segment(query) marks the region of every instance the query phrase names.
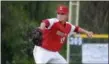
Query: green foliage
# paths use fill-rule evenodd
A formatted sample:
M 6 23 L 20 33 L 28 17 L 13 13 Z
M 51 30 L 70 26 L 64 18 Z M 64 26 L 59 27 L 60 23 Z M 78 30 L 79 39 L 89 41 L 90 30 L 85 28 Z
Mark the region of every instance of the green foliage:
M 107 34 L 109 33 L 108 30 L 108 25 L 109 17 L 108 19 L 109 15 L 109 9 L 108 5 L 109 7 L 109 2 L 105 1 L 100 2 L 102 1 L 94 1 L 96 2 L 90 1 L 91 2 L 85 1 L 87 2 L 81 2 L 80 5 L 81 3 L 80 10 L 80 14 L 79 21 L 81 26 L 88 29 L 93 31 L 94 33 Z
M 2 4 L 3 5 L 1 6 L 6 8 L 2 8 L 2 9 L 3 14 L 1 15 L 5 17 L 2 17 L 2 41 L 1 46 L 2 44 L 2 55 L 6 56 L 4 55 L 6 54 L 7 56 L 6 57 L 2 57 L 2 64 L 8 64 L 6 63 L 13 64 L 20 64 L 18 63 L 23 64 L 21 63 L 25 64 L 29 63 L 31 64 L 32 61 L 32 63 L 35 61 L 28 59 L 31 58 L 32 60 L 32 42 L 29 42 L 28 40 L 28 36 L 27 38 L 28 31 L 29 31 L 39 25 L 40 24 L 36 22 L 38 21 L 32 20 L 30 20 L 27 14 L 25 9 L 23 8 L 24 4 L 20 3 L 22 4 L 13 4 L 16 2 L 10 3 L 12 2 L 5 2 Z M 9 15 L 4 14 L 6 13 L 5 9 L 6 9 L 9 11 L 7 12 Z M 9 62 L 7 58 L 11 59 L 10 58 L 12 59 Z M 9 47 L 6 49 L 4 48 Z M 5 46 L 7 47 L 4 47 Z M 8 54 L 9 53 L 11 54 Z

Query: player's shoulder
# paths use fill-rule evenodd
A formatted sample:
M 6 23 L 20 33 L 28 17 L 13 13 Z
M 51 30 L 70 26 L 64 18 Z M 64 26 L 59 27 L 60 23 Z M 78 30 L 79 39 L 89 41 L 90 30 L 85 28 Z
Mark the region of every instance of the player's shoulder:
M 71 26 L 73 25 L 69 22 L 66 22 L 66 24 Z
M 57 22 L 58 22 L 58 19 L 56 18 L 48 18 L 47 21 L 49 24 L 48 30 L 49 29 Z
M 66 24 L 72 27 L 74 27 L 76 26 L 70 23 L 71 22 L 66 22 Z

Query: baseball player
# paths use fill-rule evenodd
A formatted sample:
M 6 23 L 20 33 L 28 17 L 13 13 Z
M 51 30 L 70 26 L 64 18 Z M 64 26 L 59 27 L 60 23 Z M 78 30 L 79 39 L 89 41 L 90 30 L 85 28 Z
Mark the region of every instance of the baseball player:
M 42 20 L 41 25 L 40 23 L 40 27 L 39 27 L 34 30 L 33 29 L 32 35 L 33 41 L 35 45 L 33 52 L 34 59 L 36 64 L 44 63 L 44 64 L 48 63 L 53 64 L 51 63 L 55 64 L 59 64 L 59 63 L 63 64 L 67 64 L 67 62 L 59 53 L 59 52 L 64 44 L 66 42 L 64 42 L 68 35 L 72 34 L 74 32 L 80 33 L 84 33 L 87 34 L 88 37 L 92 37 L 93 33 L 82 28 L 78 26 L 72 25 L 71 23 L 67 22 L 68 18 L 68 14 L 69 12 L 68 7 L 64 5 L 59 5 L 61 6 L 58 6 L 56 11 L 57 13 L 57 17 L 55 18 L 50 18 Z

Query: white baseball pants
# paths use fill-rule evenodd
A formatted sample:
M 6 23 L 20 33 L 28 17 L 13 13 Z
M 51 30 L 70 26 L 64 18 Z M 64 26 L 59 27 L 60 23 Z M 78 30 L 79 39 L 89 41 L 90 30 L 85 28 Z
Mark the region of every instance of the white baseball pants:
M 33 52 L 34 59 L 36 64 L 42 64 L 40 63 L 47 64 L 47 63 L 54 64 L 59 64 L 59 63 L 63 64 L 67 64 L 67 62 L 58 52 L 54 52 L 50 51 L 38 46 L 35 46 Z

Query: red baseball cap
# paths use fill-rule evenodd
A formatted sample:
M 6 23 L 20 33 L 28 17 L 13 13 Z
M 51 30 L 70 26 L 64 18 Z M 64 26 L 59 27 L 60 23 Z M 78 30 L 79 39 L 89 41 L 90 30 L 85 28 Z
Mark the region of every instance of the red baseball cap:
M 69 11 L 67 6 L 63 5 L 61 5 L 57 7 L 57 13 L 69 14 L 68 13 Z

